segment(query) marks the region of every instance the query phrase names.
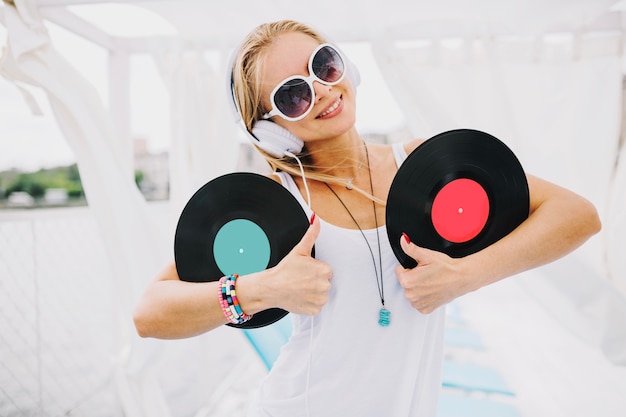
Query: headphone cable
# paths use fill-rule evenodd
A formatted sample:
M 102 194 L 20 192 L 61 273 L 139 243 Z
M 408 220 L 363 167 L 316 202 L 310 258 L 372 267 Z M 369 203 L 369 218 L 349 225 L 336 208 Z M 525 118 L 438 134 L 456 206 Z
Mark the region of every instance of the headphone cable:
M 310 377 L 311 373 L 312 355 L 313 336 L 314 324 L 314 316 L 310 316 L 310 321 L 309 354 L 307 369 L 306 381 L 305 390 L 305 413 L 306 417 L 310 417 L 309 398 Z M 311 207 L 311 200 L 310 193 L 307 182 L 304 169 L 300 159 L 294 154 L 288 151 L 285 151 L 284 154 L 295 159 L 299 166 L 306 194 L 307 201 L 306 202 L 311 212 L 313 211 Z

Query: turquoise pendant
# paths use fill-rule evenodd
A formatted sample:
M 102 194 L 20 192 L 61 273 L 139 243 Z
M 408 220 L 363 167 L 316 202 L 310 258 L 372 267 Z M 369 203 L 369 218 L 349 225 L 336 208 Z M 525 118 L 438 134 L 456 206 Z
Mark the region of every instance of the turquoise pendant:
M 379 317 L 378 324 L 383 327 L 385 327 L 389 326 L 390 322 L 390 311 L 383 307 L 383 308 L 380 309 L 379 313 Z

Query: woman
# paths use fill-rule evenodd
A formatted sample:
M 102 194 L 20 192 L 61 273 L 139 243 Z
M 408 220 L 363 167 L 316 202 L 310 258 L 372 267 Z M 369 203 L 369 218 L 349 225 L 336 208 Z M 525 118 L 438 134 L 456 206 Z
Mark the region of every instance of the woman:
M 297 246 L 277 265 L 264 271 L 229 279 L 236 288 L 241 314 L 230 314 L 217 292 L 224 282 L 190 283 L 180 281 L 173 263 L 148 288 L 136 309 L 135 322 L 139 334 L 144 337 L 181 338 L 201 334 L 230 321 L 241 322 L 260 311 L 276 306 L 292 313 L 294 324 L 293 333 L 250 407 L 249 416 L 435 416 L 441 379 L 445 303 L 506 277 L 549 262 L 572 251 L 601 228 L 595 208 L 580 196 L 529 174 L 530 214 L 526 221 L 500 241 L 472 255 L 457 258 L 416 246 L 406 234 L 401 239 L 401 247 L 419 266 L 404 270 L 398 263 L 387 240 L 384 223 L 386 198 L 398 167 L 410 152 L 420 145 L 420 140 L 393 146 L 364 143 L 355 128 L 355 90 L 353 70 L 336 49 L 311 28 L 294 21 L 282 21 L 256 27 L 241 47 L 233 65 L 233 93 L 247 131 L 263 124 L 296 142 L 301 141 L 302 149 L 281 153 L 259 146 L 276 173 L 268 176 L 289 189 L 311 218 L 311 226 Z M 315 258 L 309 256 L 315 243 Z

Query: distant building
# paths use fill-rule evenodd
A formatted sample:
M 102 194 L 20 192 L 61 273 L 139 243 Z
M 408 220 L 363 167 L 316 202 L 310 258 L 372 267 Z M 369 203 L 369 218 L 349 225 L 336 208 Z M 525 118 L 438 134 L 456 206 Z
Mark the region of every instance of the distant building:
M 146 138 L 136 138 L 134 141 L 134 160 L 135 172 L 140 173 L 140 178 L 139 187 L 147 200 L 167 200 L 169 197 L 169 154 L 165 151 L 157 153 L 151 153 L 148 148 Z

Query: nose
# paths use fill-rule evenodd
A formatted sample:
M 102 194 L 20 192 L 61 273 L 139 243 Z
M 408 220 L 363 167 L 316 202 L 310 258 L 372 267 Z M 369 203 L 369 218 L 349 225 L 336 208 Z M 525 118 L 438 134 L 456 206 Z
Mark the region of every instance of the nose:
M 318 102 L 322 100 L 331 90 L 332 86 L 324 84 L 316 80 L 312 82 L 315 95 L 315 101 Z

